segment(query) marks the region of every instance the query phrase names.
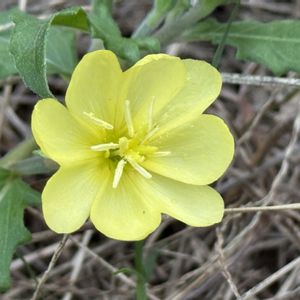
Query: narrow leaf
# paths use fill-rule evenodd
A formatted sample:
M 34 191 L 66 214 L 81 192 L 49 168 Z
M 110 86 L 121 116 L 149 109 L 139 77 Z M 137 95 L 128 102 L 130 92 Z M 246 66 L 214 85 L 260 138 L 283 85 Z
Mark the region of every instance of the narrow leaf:
M 31 236 L 29 231 L 24 227 L 23 216 L 25 207 L 29 205 L 38 205 L 40 197 L 38 193 L 30 188 L 25 182 L 18 178 L 13 178 L 9 172 L 3 169 L 0 169 L 0 241 L 1 239 L 0 248 L 0 291 L 4 291 L 8 289 L 10 285 L 9 267 L 14 253 L 18 245 L 20 245 L 30 240 Z
M 247 21 L 233 22 L 226 40 L 226 44 L 230 45 L 237 48 L 237 58 L 256 62 L 266 66 L 276 74 L 280 75 L 292 70 L 300 73 L 300 21 L 296 20 L 284 20 L 282 21 L 276 21 L 265 23 L 254 21 Z M 226 29 L 226 24 L 220 23 L 212 19 L 201 23 L 184 32 L 183 37 L 184 41 L 198 41 L 203 40 L 210 41 L 215 44 L 219 44 Z

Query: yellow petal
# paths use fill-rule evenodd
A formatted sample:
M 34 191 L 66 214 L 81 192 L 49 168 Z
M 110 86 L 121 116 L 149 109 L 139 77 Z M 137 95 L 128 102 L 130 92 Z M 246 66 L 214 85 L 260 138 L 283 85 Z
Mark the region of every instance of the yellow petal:
M 124 73 L 125 77 L 125 81 L 122 88 L 122 97 L 129 101 L 135 129 L 137 130 L 146 125 L 149 118 L 149 111 L 151 108 L 153 101 L 153 115 L 154 117 L 178 92 L 183 86 L 186 76 L 186 70 L 183 62 L 179 58 L 164 54 L 154 54 L 145 57 Z M 123 126 L 120 121 L 119 119 L 119 127 Z
M 153 174 L 153 177 L 149 180 L 145 179 L 141 177 L 137 178 L 136 184 L 140 186 L 144 192 L 144 194 L 151 195 L 153 205 L 160 209 L 161 212 L 169 215 L 189 225 L 201 227 L 212 225 L 221 221 L 224 213 L 224 205 L 223 200 L 219 193 L 210 187 L 208 186 L 199 186 L 182 183 L 159 175 Z
M 175 127 L 179 126 L 198 116 L 208 108 L 215 100 L 218 96 L 220 92 L 222 84 L 221 74 L 211 65 L 203 61 L 188 59 L 182 61 L 187 69 L 186 81 L 183 88 L 180 91 L 160 112 L 156 117 L 156 122 L 159 129 L 157 132 L 157 136 L 164 131 L 170 130 Z
M 53 175 L 47 183 L 42 195 L 42 208 L 46 223 L 52 230 L 58 233 L 70 233 L 75 231 L 80 228 L 89 216 L 92 203 L 94 200 L 98 191 L 102 184 L 103 180 L 100 163 L 93 162 L 69 168 L 60 168 L 58 172 Z
M 61 165 L 73 165 L 83 160 L 89 159 L 100 155 L 95 152 L 90 150 L 90 146 L 99 143 L 100 136 L 99 138 L 90 130 L 73 117 L 64 106 L 54 99 L 45 99 L 39 101 L 35 106 L 32 116 L 32 129 L 34 137 L 44 153 Z
M 153 140 L 151 145 L 158 147 L 160 151 L 172 152 L 168 156 L 160 157 L 154 157 L 146 159 L 142 164 L 143 167 L 154 172 L 176 180 L 190 184 L 203 185 L 209 184 L 216 180 L 222 175 L 229 165 L 233 157 L 234 149 L 234 140 L 228 128 L 221 118 L 211 115 L 201 115 L 196 119 L 170 131 L 168 131 L 158 136 Z
M 66 95 L 66 104 L 70 111 L 78 116 L 83 118 L 87 122 L 92 121 L 83 114 L 85 113 L 93 113 L 98 118 L 109 123 L 114 123 L 114 118 L 122 76 L 122 72 L 117 58 L 112 51 L 105 50 L 99 50 L 86 54 L 79 63 L 73 73 Z
M 161 219 L 160 214 L 156 207 L 151 205 L 152 199 L 143 191 L 143 187 L 135 183 L 135 178 L 142 176 L 135 171 L 124 170 L 124 172 L 116 189 L 112 188 L 112 177 L 107 176 L 107 184 L 99 193 L 96 200 L 93 204 L 91 212 L 91 219 L 96 228 L 105 235 L 111 238 L 129 241 L 143 239 L 152 232 L 159 226 Z

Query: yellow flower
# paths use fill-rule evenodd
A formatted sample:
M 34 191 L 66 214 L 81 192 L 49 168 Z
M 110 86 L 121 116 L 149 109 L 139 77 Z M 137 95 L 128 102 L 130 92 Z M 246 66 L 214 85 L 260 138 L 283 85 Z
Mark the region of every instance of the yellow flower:
M 224 206 L 222 198 L 215 190 L 208 186 L 222 175 L 232 160 L 234 148 L 232 135 L 222 120 L 215 116 L 201 113 L 218 97 L 221 86 L 221 77 L 217 70 L 206 62 L 188 59 L 184 60 L 164 54 L 149 55 L 142 59 L 127 71 L 122 72 L 116 56 L 110 51 L 102 50 L 86 54 L 74 71 L 65 99 L 67 108 L 54 99 L 45 99 L 38 102 L 35 107 L 32 118 L 32 126 L 34 137 L 44 153 L 59 164 L 60 168 L 48 181 L 42 195 L 42 206 L 46 222 L 51 229 L 58 233 L 70 233 L 81 227 L 88 217 L 99 231 L 109 237 L 121 240 L 139 240 L 144 238 L 159 226 L 162 212 L 192 226 L 209 226 L 222 220 Z

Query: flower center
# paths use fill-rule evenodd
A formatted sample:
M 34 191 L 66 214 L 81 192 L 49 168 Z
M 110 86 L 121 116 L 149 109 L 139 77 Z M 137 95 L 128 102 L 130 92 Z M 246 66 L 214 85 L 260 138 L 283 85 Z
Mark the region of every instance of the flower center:
M 153 111 L 155 98 L 153 96 L 148 112 L 147 129 L 146 133 L 142 135 L 135 132 L 130 107 L 130 101 L 126 99 L 124 109 L 124 117 L 127 128 L 128 137 L 124 136 L 120 138 L 117 142 L 110 142 L 91 146 L 91 150 L 95 151 L 104 152 L 104 158 L 117 162 L 112 185 L 115 189 L 118 185 L 122 176 L 125 166 L 128 164 L 141 175 L 148 179 L 153 176 L 141 165 L 148 157 L 158 157 L 170 155 L 170 151 L 158 151 L 158 147 L 147 145 L 147 141 L 157 132 L 158 128 L 153 125 Z M 92 122 L 106 130 L 113 130 L 113 125 L 95 117 L 93 113 L 84 112 L 85 116 L 89 117 Z

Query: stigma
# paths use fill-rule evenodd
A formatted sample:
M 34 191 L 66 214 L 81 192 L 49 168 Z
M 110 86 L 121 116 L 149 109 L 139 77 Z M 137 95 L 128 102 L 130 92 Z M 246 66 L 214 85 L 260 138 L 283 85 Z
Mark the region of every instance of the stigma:
M 155 99 L 154 95 L 151 99 L 148 111 L 145 130 L 142 132 L 136 132 L 133 121 L 131 108 L 129 99 L 124 102 L 124 119 L 128 135 L 120 137 L 117 141 L 112 141 L 107 143 L 103 143 L 91 146 L 90 149 L 97 152 L 104 152 L 104 158 L 113 161 L 116 165 L 113 178 L 112 186 L 115 190 L 117 188 L 124 172 L 125 168 L 131 167 L 142 176 L 147 179 L 152 178 L 152 174 L 145 169 L 142 165 L 145 160 L 149 157 L 163 157 L 172 154 L 168 151 L 159 151 L 158 147 L 150 145 L 147 145 L 148 140 L 158 131 L 158 127 L 156 127 L 153 121 Z M 88 113 L 84 112 L 84 115 L 90 119 L 95 124 L 106 130 L 114 130 L 114 126 L 105 121 L 96 117 L 93 113 Z

